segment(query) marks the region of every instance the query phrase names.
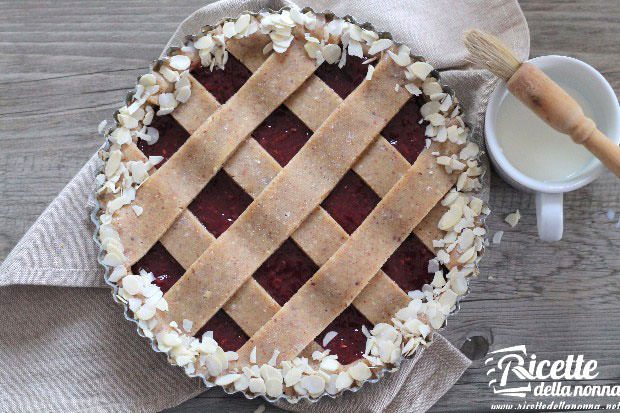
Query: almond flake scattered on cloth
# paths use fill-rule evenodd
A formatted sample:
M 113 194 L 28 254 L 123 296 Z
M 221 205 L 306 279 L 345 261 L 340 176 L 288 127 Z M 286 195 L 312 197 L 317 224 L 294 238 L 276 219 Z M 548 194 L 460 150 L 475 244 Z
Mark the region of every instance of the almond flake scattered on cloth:
M 500 230 L 495 232 L 492 239 L 493 244 L 500 244 L 504 233 L 505 232 Z
M 520 221 L 521 217 L 520 211 L 518 209 L 514 212 L 509 214 L 505 217 L 505 222 L 509 224 L 510 226 L 514 228 L 518 223 Z

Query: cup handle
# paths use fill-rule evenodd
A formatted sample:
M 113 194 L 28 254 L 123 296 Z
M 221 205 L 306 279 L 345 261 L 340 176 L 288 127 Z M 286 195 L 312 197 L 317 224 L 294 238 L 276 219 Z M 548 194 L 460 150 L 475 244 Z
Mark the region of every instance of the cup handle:
M 536 197 L 537 225 L 538 228 L 539 238 L 544 241 L 558 241 L 562 238 L 563 230 L 563 193 L 545 193 L 537 192 Z

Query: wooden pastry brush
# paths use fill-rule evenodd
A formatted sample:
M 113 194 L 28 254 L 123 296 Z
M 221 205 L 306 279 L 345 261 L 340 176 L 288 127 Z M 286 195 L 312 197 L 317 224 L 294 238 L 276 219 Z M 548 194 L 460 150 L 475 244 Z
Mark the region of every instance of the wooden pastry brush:
M 507 89 L 549 125 L 560 132 L 569 135 L 575 143 L 583 145 L 617 176 L 620 177 L 620 147 L 602 133 L 596 126 L 593 120 L 585 116 L 581 106 L 562 88 L 542 71 L 534 65 L 526 62 L 520 62 L 512 51 L 497 38 L 487 33 L 475 29 L 467 31 L 464 37 L 464 44 L 473 57 L 473 62 L 487 69 L 500 78 L 507 82 Z

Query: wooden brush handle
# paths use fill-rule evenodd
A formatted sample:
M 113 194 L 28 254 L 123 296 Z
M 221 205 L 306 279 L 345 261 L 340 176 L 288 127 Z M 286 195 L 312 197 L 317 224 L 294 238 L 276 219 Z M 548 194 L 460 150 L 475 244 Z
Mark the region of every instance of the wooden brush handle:
M 528 63 L 523 63 L 509 80 L 507 85 L 509 90 L 520 100 L 548 124 L 555 129 L 570 136 L 574 142 L 583 145 L 592 153 L 609 169 L 620 178 L 620 147 L 598 130 L 593 120 L 585 116 L 581 107 L 569 94 L 537 67 Z

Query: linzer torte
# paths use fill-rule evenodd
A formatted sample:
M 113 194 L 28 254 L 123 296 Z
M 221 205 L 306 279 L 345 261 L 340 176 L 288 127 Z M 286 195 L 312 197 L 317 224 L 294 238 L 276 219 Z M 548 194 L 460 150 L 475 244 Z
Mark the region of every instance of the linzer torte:
M 274 400 L 284 396 L 290 401 L 359 389 L 365 381 L 375 381 L 430 342 L 467 289 L 484 245 L 483 219 L 489 210 L 475 194 L 480 187 L 479 147 L 469 139 L 456 97 L 440 85 L 438 72 L 409 49 L 367 26 L 328 14 L 290 8 L 276 12 L 246 13 L 202 31 L 155 63 L 149 73 L 142 75 L 126 104 L 115 115 L 117 125 L 104 130 L 108 141 L 99 154 L 106 165 L 97 177 L 100 206 L 97 235 L 102 247 L 101 259 L 116 299 L 128 308 L 127 316 L 137 322 L 139 332 L 191 377 L 200 376 L 208 385 Z

